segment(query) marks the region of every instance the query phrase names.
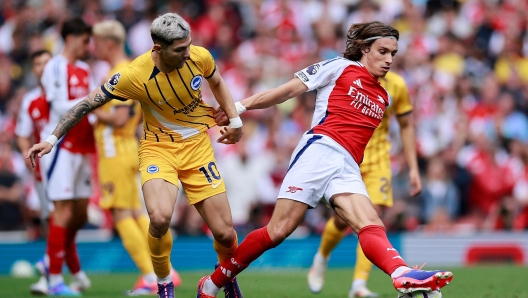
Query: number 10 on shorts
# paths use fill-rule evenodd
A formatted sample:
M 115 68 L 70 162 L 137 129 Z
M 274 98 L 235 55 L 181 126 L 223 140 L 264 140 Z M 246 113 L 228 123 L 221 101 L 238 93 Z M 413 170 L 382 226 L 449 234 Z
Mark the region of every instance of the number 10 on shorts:
M 220 180 L 221 178 L 220 174 L 215 163 L 216 162 L 211 162 L 207 165 L 207 169 L 205 166 L 200 167 L 198 170 L 202 172 L 209 183 L 213 183 L 212 177 L 213 178 L 216 180 Z

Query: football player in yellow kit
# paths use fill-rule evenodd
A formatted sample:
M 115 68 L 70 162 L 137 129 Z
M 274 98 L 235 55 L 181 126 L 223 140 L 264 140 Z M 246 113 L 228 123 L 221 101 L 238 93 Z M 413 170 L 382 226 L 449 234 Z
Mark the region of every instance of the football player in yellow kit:
M 206 131 L 215 125 L 212 107 L 203 102 L 201 89 L 203 80 L 207 80 L 213 94 L 230 119 L 230 126 L 221 130 L 222 136 L 216 141 L 225 144 L 237 143 L 242 135 L 242 124 L 229 91 L 209 51 L 204 48 L 192 45 L 191 29 L 188 23 L 176 13 L 167 13 L 155 19 L 151 26 L 151 36 L 154 42 L 154 47 L 114 74 L 109 81 L 93 91 L 65 114 L 47 140 L 32 147 L 27 156 L 34 161 L 36 155 L 42 156 L 50 151 L 60 138 L 88 113 L 114 99 L 122 101 L 132 100 L 139 101 L 142 107 L 144 133 L 139 145 L 139 166 L 145 203 L 150 219 L 148 241 L 152 263 L 158 284 L 158 298 L 174 297 L 174 286 L 171 275 L 170 253 L 172 248 L 172 238 L 169 227 L 178 192 L 180 180 L 190 204 L 195 207 L 209 227 L 214 237 L 214 247 L 220 260 L 226 260 L 238 246 L 237 236 L 232 223 L 231 213 L 222 177 L 218 171 L 210 139 Z M 226 297 L 242 297 L 237 282 L 235 278 L 225 287 Z
M 388 72 L 384 78 L 380 78 L 381 85 L 388 91 L 392 100 L 391 104 L 385 113 L 381 123 L 374 133 L 365 150 L 363 161 L 360 166 L 361 174 L 371 200 L 380 217 L 384 209 L 393 205 L 391 182 L 390 152 L 390 144 L 388 140 L 389 128 L 389 119 L 391 114 L 395 114 L 400 126 L 400 134 L 404 152 L 409 168 L 409 176 L 411 184 L 410 196 L 418 194 L 421 190 L 421 184 L 416 155 L 414 130 L 410 118 L 412 108 L 404 78 L 393 72 Z M 344 237 L 348 225 L 339 217 L 335 215 L 328 220 L 324 230 L 318 251 L 314 258 L 313 263 L 308 274 L 308 284 L 311 291 L 317 293 L 322 290 L 324 283 L 324 276 L 329 258 L 332 251 Z M 357 245 L 357 256 L 352 285 L 349 294 L 349 298 L 360 297 L 379 297 L 376 293 L 371 292 L 366 285 L 373 264 L 365 257 L 360 245 Z
M 147 241 L 149 220 L 146 214 L 142 211 L 137 181 L 137 177 L 139 169 L 137 153 L 139 145 L 136 135 L 136 129 L 141 120 L 141 109 L 139 103 L 132 101 L 111 101 L 93 112 L 98 118 L 94 131 L 98 154 L 99 179 L 102 189 L 101 208 L 111 211 L 115 227 L 125 248 L 141 273 L 140 277 L 131 293 L 135 295 L 157 294 L 157 287 L 156 276 L 151 262 L 149 249 Z M 109 77 L 131 62 L 124 51 L 124 44 L 126 36 L 125 28 L 120 22 L 113 20 L 106 20 L 94 25 L 92 31 L 95 47 L 95 53 L 98 58 L 109 63 L 111 67 Z M 172 271 L 172 278 L 176 288 L 182 281 L 176 271 Z

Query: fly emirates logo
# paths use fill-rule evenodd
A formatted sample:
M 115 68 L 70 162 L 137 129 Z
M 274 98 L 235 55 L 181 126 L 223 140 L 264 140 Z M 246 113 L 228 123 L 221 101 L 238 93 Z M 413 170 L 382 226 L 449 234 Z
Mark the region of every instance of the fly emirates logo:
M 359 89 L 355 88 L 354 86 L 350 86 L 349 93 L 347 94 L 353 98 L 353 100 L 350 105 L 359 110 L 361 110 L 361 113 L 367 116 L 380 120 L 383 118 L 384 110 L 378 106 L 375 102 L 369 99 L 368 95 L 361 93 Z

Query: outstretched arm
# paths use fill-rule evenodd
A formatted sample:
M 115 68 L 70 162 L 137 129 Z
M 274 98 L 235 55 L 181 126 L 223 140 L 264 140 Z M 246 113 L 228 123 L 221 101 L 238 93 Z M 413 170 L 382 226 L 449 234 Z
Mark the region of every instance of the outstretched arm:
M 35 157 L 37 153 L 40 158 L 51 151 L 57 140 L 64 136 L 69 130 L 82 120 L 83 117 L 93 110 L 101 106 L 112 99 L 105 95 L 101 89 L 102 88 L 96 88 L 85 98 L 70 109 L 62 116 L 57 126 L 50 137 L 43 142 L 34 145 L 29 150 L 26 158 L 30 158 L 33 168 L 35 165 Z
M 308 87 L 297 77 L 288 82 L 277 87 L 269 90 L 258 93 L 239 102 L 248 110 L 268 108 L 272 106 L 283 102 L 289 99 L 297 96 L 307 91 Z
M 235 102 L 236 111 L 240 114 L 246 111 L 246 110 L 267 108 L 283 102 L 289 99 L 297 96 L 309 90 L 308 87 L 298 78 L 294 78 L 288 82 L 275 88 L 266 91 L 260 92 L 239 102 Z M 216 122 L 219 126 L 227 125 L 227 116 L 221 106 L 215 110 L 214 117 Z

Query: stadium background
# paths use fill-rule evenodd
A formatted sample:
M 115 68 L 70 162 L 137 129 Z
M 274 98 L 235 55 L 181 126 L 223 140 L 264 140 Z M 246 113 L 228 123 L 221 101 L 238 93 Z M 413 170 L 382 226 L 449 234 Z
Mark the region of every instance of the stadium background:
M 126 52 L 133 58 L 148 50 L 152 44 L 149 33 L 150 22 L 159 14 L 173 10 L 185 17 L 192 26 L 193 43 L 210 49 L 235 101 L 289 80 L 295 71 L 319 61 L 340 55 L 344 47 L 344 35 L 352 23 L 377 20 L 391 24 L 400 31 L 399 51 L 392 70 L 404 76 L 414 105 L 413 121 L 416 128 L 419 162 L 423 180 L 423 190 L 420 196 L 409 198 L 406 166 L 398 136 L 397 122 L 393 121 L 391 129 L 394 207 L 383 217 L 392 240 L 410 263 L 446 264 L 450 266 L 468 265 L 480 261 L 502 261 L 526 265 L 528 252 L 528 194 L 528 20 L 528 0 L 468 0 L 464 1 L 434 0 L 238 0 L 158 1 L 136 0 L 2 0 L 0 4 L 0 251 L 0 274 L 7 273 L 12 262 L 18 259 L 37 260 L 44 250 L 37 218 L 39 208 L 32 190 L 32 178 L 23 158 L 15 144 L 14 127 L 22 96 L 38 83 L 30 73 L 29 54 L 43 47 L 56 54 L 61 52 L 60 23 L 67 17 L 80 15 L 90 24 L 109 18 L 120 20 L 127 29 Z M 215 145 L 218 164 L 226 183 L 236 228 L 241 235 L 267 223 L 292 150 L 303 132 L 309 127 L 314 106 L 314 94 L 306 93 L 279 106 L 243 114 L 244 136 L 241 142 L 234 146 Z M 114 237 L 109 216 L 96 207 L 100 193 L 96 190 L 91 200 L 89 223 L 79 236 L 81 260 L 88 271 L 133 271 L 132 262 Z M 184 270 L 209 268 L 215 259 L 206 228 L 197 212 L 188 206 L 181 194 L 172 225 L 176 237 L 173 252 L 173 265 Z M 324 205 L 309 211 L 293 239 L 256 262 L 256 267 L 308 267 L 319 240 L 318 236 L 331 212 Z M 356 236 L 352 235 L 337 248 L 329 266 L 348 267 L 354 265 Z M 92 58 L 88 61 L 99 83 L 106 74 L 109 66 Z M 204 101 L 217 106 L 208 88 L 204 88 Z M 209 132 L 214 139 L 219 134 L 216 127 Z

